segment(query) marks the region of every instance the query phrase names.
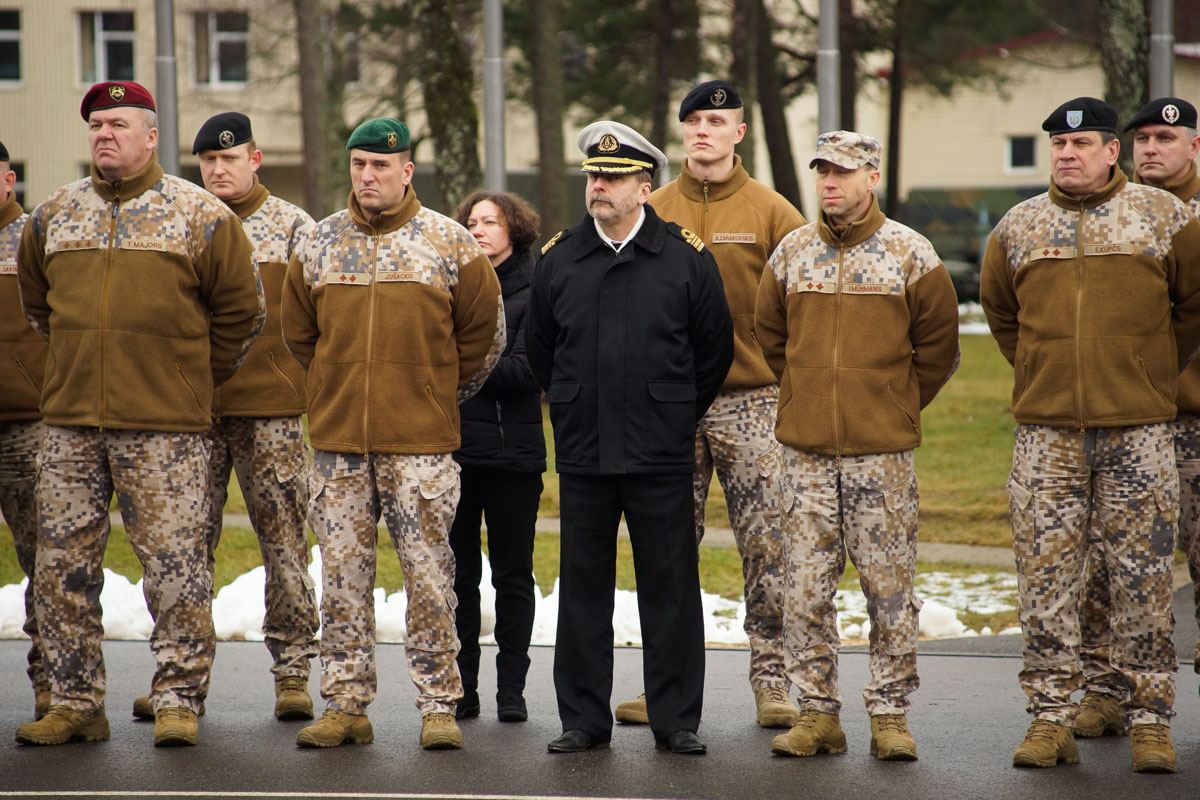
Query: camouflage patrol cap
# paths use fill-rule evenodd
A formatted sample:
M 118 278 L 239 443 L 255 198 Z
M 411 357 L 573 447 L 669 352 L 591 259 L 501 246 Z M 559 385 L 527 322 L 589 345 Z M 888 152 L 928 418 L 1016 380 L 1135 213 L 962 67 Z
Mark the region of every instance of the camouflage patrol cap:
M 846 169 L 855 169 L 867 165 L 879 169 L 882 147 L 877 139 L 857 132 L 840 130 L 821 133 L 817 139 L 815 156 L 810 160 L 809 169 L 814 168 L 818 161 L 824 160 Z
M 411 142 L 409 129 L 405 124 L 392 118 L 381 117 L 370 119 L 362 123 L 353 131 L 346 144 L 346 150 L 357 149 L 377 153 L 395 153 L 409 150 Z

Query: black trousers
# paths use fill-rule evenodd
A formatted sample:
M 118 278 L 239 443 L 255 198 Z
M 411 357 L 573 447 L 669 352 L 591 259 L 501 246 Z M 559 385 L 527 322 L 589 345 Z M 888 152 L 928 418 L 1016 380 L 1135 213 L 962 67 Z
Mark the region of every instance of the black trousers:
M 541 474 L 471 466 L 462 466 L 460 499 L 449 536 L 456 563 L 454 590 L 457 596 L 456 628 L 461 647 L 457 661 L 465 691 L 477 691 L 480 656 L 480 584 L 482 572 L 481 543 L 481 514 L 486 523 L 492 584 L 496 591 L 496 619 L 495 636 L 499 649 L 496 659 L 498 689 L 523 690 L 530 661 L 528 653 L 535 613 L 535 585 L 532 570 L 532 558 L 536 519 L 542 487 Z
M 613 626 L 616 544 L 619 521 L 624 512 L 633 551 L 643 643 L 643 668 L 650 727 L 658 739 L 680 730 L 696 731 L 700 723 L 705 665 L 703 616 L 698 575 L 698 554 L 694 525 L 691 474 L 588 476 L 560 474 L 561 520 L 559 610 L 553 675 L 563 730 L 580 729 L 603 740 L 610 739 L 613 719 L 610 707 L 613 673 Z

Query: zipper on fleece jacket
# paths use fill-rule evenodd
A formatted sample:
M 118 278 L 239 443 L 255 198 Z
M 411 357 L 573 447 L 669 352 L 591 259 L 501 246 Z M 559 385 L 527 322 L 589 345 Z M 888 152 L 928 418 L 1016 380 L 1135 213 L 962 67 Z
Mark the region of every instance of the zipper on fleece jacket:
M 369 455 L 369 426 L 371 357 L 373 346 L 374 318 L 375 314 L 375 297 L 377 286 L 376 273 L 379 237 L 377 232 L 373 237 L 371 264 L 371 282 L 369 288 L 367 344 L 364 385 L 363 436 L 363 456 Z
M 1074 338 L 1076 385 L 1076 409 L 1080 432 L 1085 434 L 1082 370 L 1083 366 L 1080 341 L 1081 329 L 1081 314 L 1083 295 L 1085 257 L 1083 242 L 1083 227 L 1086 216 L 1086 210 L 1081 202 L 1076 238 L 1077 242 L 1076 260 L 1077 276 L 1077 282 L 1075 304 L 1075 333 Z
M 103 432 L 107 409 L 105 392 L 106 378 L 106 352 L 107 314 L 110 276 L 114 253 L 116 224 L 120 201 L 119 194 L 112 202 L 109 237 L 103 278 L 100 317 L 99 370 L 98 393 L 98 431 Z
M 835 445 L 835 452 L 840 462 L 842 440 L 838 411 L 839 406 L 838 393 L 838 381 L 840 358 L 840 305 L 842 294 L 842 280 L 844 268 L 844 259 L 845 247 L 844 243 L 839 243 L 838 254 L 837 273 L 834 277 L 835 283 L 835 316 L 834 347 L 832 361 L 832 397 L 831 408 Z

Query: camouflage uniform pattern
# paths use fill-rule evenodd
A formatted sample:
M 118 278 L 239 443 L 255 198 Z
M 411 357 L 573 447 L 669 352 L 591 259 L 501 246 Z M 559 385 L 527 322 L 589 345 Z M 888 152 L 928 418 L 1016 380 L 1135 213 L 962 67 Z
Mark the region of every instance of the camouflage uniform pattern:
M 870 620 L 870 681 L 862 692 L 868 715 L 905 714 L 911 706 L 908 696 L 920 686 L 916 666 L 919 600 L 914 593 L 918 513 L 918 493 L 912 451 L 860 456 L 823 455 L 784 446 L 781 504 L 787 566 L 784 611 L 784 631 L 788 676 L 800 691 L 800 708 L 833 714 L 841 712 L 837 658 L 840 643 L 834 599 L 848 553 L 859 572 Z
M 362 715 L 376 695 L 374 588 L 376 569 L 377 525 L 382 514 L 401 562 L 407 598 L 405 649 L 410 676 L 419 691 L 416 704 L 422 716 L 436 712 L 453 713 L 463 690 L 456 662 L 459 646 L 455 628 L 454 561 L 448 534 L 460 496 L 459 468 L 450 454 L 429 455 L 353 454 L 316 450 L 310 483 L 309 523 L 319 539 L 323 561 L 322 626 L 321 652 L 322 668 L 321 694 L 330 709 Z
M 231 472 L 236 471 L 251 522 L 258 539 L 266 576 L 264 632 L 266 645 L 273 658 L 272 672 L 278 678 L 293 676 L 308 678 L 311 658 L 319 652 L 316 637 L 318 622 L 314 584 L 308 572 L 308 541 L 305 528 L 307 497 L 308 454 L 300 417 L 226 417 L 215 421 L 212 429 L 204 434 L 211 447 L 208 474 L 211 507 L 207 523 L 208 561 L 210 573 L 214 567 Z
M 27 673 L 33 686 L 48 682 L 43 662 L 40 638 L 36 621 L 34 576 L 38 528 L 36 488 L 37 455 L 43 435 L 43 424 L 37 420 L 0 422 L 0 512 L 12 533 L 19 568 L 29 579 L 24 595 L 26 615 L 23 630 L 32 640 L 27 656 Z
M 206 695 L 216 643 L 211 614 L 212 578 L 206 567 L 205 523 L 210 509 L 205 487 L 207 446 L 201 434 L 113 430 L 48 425 L 38 459 L 38 510 L 43 522 L 36 555 L 35 594 L 46 667 L 52 688 L 52 703 L 88 713 L 102 706 L 107 685 L 102 649 L 102 615 L 98 600 L 103 584 L 102 561 L 109 534 L 109 503 L 115 491 L 133 551 L 143 566 L 146 603 L 155 622 L 149 643 L 157 665 L 150 689 L 154 708 L 181 707 L 197 712 Z
M 696 534 L 698 545 L 705 533 L 705 504 L 715 467 L 725 498 L 738 549 L 742 557 L 746 611 L 744 628 L 751 644 L 750 681 L 753 691 L 772 686 L 787 688 L 782 646 L 783 543 L 779 520 L 778 485 L 780 466 L 780 446 L 773 435 L 778 388 L 774 385 L 748 389 L 722 390 L 698 425 L 695 443 L 697 469 L 693 477 Z
M 1090 547 L 1103 553 L 1112 603 L 1111 662 L 1131 691 L 1123 706 L 1127 724 L 1168 724 L 1174 713 L 1176 655 L 1172 639 L 1171 574 L 1179 499 L 1170 426 L 1159 424 L 1081 431 L 1021 424 L 1016 431 L 1012 473 L 1008 484 L 1024 646 L 1024 665 L 1019 678 L 1029 699 L 1026 710 L 1040 718 L 1068 725 L 1077 711 L 1069 696 L 1083 685 L 1078 611 L 1085 557 Z M 1094 515 L 1097 541 L 1089 544 L 1089 522 Z

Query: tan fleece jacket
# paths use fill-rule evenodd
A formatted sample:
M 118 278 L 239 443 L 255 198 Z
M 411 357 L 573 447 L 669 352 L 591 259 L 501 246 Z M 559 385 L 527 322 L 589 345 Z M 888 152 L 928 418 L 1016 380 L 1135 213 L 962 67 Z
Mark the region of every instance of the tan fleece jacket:
M 306 371 L 310 439 L 315 449 L 338 452 L 428 454 L 451 453 L 460 447 L 458 403 L 477 392 L 499 359 L 506 340 L 500 283 L 485 254 L 467 231 L 454 220 L 422 207 L 410 185 L 401 204 L 379 215 L 367 216 L 351 193 L 348 208 L 319 222 L 289 264 L 282 303 L 283 334 L 288 347 Z
M 981 300 L 993 334 L 1004 356 L 1014 365 L 1013 413 L 1018 422 L 1056 427 L 1121 427 L 1172 420 L 1180 366 L 1189 363 L 1200 344 L 1200 224 L 1184 203 L 1166 191 L 1130 183 L 1117 167 L 1108 183 L 1098 191 L 1080 199 L 1069 197 L 1052 184 L 1048 192 L 1018 204 L 1003 217 L 990 237 L 981 273 Z
M 305 411 L 304 371 L 286 349 L 282 336 L 280 306 L 286 271 L 291 257 L 314 224 L 312 219 L 303 209 L 271 195 L 255 176 L 252 189 L 246 196 L 229 202 L 229 207 L 241 219 L 243 228 L 252 245 L 263 287 L 267 310 L 266 325 L 237 373 L 217 390 L 214 399 L 214 416 L 261 417 L 301 415 Z
M 27 318 L 49 342 L 50 352 L 42 398 L 43 419 L 49 424 L 164 431 L 201 431 L 210 427 L 213 387 L 231 378 L 264 324 L 265 307 L 250 245 L 236 216 L 213 195 L 178 177 L 165 175 L 154 158 L 139 172 L 117 183 L 106 182 L 92 167 L 92 176 L 57 190 L 31 214 L 19 248 L 18 269 L 22 300 Z
M 787 235 L 771 257 L 759 287 L 755 324 L 767 363 L 781 380 L 775 438 L 794 448 L 826 454 L 859 455 L 906 451 L 921 443 L 920 414 L 956 370 L 959 362 L 957 301 L 950 277 L 930 243 L 916 231 L 884 217 L 874 196 L 865 217 L 841 230 L 831 229 L 824 217 Z
M 40 418 L 39 409 L 43 376 L 48 348 L 46 343 L 29 324 L 22 311 L 17 276 L 17 252 L 23 229 L 29 217 L 17 202 L 14 194 L 10 194 L 0 208 L 0 421 L 31 420 Z
M 734 324 L 734 360 L 721 390 L 752 388 L 774 384 L 777 379 L 764 360 L 754 327 L 754 308 L 760 279 L 768 258 L 786 234 L 805 224 L 804 218 L 784 197 L 750 177 L 742 165 L 740 156 L 735 155 L 734 169 L 722 182 L 699 179 L 684 163 L 680 176 L 652 193 L 649 202 L 662 219 L 671 221 L 698 234 L 717 261 Z

